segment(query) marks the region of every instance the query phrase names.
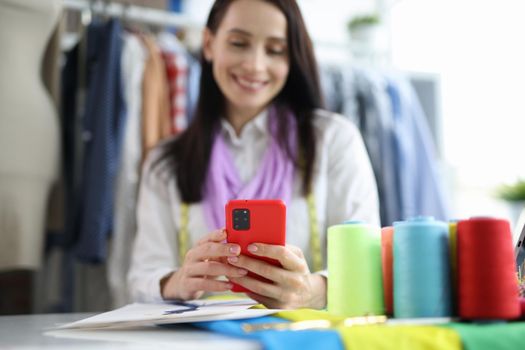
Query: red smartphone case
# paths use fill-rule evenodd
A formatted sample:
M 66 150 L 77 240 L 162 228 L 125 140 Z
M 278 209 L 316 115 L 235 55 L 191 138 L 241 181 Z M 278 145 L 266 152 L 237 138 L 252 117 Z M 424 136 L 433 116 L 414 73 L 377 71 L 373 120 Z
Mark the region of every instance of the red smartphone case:
M 232 200 L 227 203 L 225 210 L 226 216 L 226 220 L 227 242 L 239 244 L 241 248 L 241 254 L 253 257 L 267 262 L 276 266 L 281 266 L 277 260 L 267 258 L 254 255 L 247 250 L 247 246 L 252 243 L 261 243 L 277 245 L 285 245 L 286 219 L 286 206 L 282 200 Z M 251 292 L 240 285 L 234 284 L 232 291 L 235 292 Z M 254 278 L 264 281 L 269 282 L 268 280 L 256 274 L 249 272 L 248 275 Z M 249 219 L 247 228 L 245 219 L 247 214 Z

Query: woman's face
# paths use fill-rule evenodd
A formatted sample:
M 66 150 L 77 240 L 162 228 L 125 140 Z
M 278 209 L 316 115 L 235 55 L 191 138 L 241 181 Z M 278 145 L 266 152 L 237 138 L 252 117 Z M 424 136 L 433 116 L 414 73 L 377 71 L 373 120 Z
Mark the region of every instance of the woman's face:
M 289 68 L 287 41 L 287 22 L 283 13 L 276 6 L 260 0 L 237 0 L 230 5 L 215 34 L 206 29 L 203 44 L 205 58 L 212 63 L 214 78 L 226 99 L 228 113 L 254 116 L 267 106 L 270 101 L 281 91 L 287 79 Z

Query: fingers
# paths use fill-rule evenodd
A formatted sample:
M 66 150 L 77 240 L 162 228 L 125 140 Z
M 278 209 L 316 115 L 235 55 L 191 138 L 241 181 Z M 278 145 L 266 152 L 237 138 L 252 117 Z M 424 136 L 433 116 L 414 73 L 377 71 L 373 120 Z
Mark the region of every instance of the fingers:
M 209 242 L 221 242 L 225 240 L 227 236 L 225 229 L 221 229 L 213 231 L 204 237 L 203 237 L 198 241 L 196 245 L 200 245 Z
M 236 257 L 229 257 L 228 262 L 233 265 L 247 270 L 252 272 L 269 280 L 282 284 L 286 284 L 291 277 L 292 277 L 290 272 L 279 267 L 277 267 L 266 262 L 253 258 L 243 255 Z
M 230 290 L 233 285 L 227 281 L 221 281 L 214 278 L 208 278 L 200 276 L 190 276 L 187 272 L 187 267 L 180 269 L 166 277 L 161 283 L 161 294 L 164 299 L 181 299 L 186 300 L 199 298 L 204 292 L 222 292 Z
M 283 304 L 283 303 L 278 300 L 273 299 L 268 297 L 253 293 L 247 293 L 246 292 L 247 296 L 261 304 L 265 305 L 267 308 L 276 309 L 282 309 L 287 307 Z
M 230 278 L 229 280 L 242 286 L 259 295 L 278 300 L 282 300 L 285 296 L 283 294 L 284 290 L 277 285 L 264 282 L 258 280 L 248 276 L 243 277 L 238 277 Z
M 197 291 L 216 292 L 222 292 L 230 290 L 234 286 L 229 282 L 225 281 L 221 281 L 213 279 L 199 278 L 189 278 L 185 280 L 187 290 Z
M 308 267 L 301 250 L 294 246 L 288 245 L 290 246 L 271 245 L 260 243 L 253 243 L 248 246 L 248 250 L 255 255 L 271 258 L 279 261 L 284 269 L 291 271 L 308 272 Z
M 304 259 L 304 255 L 302 250 L 298 247 L 287 243 L 286 248 L 290 249 L 293 253 L 299 257 L 299 258 Z
M 189 250 L 184 259 L 191 262 L 202 261 L 207 259 L 223 257 L 235 256 L 239 255 L 241 250 L 239 245 L 235 244 L 221 243 L 211 241 L 207 241 L 200 244 Z
M 247 270 L 233 266 L 227 263 L 226 257 L 238 256 L 241 250 L 239 245 L 226 243 L 226 233 L 224 229 L 220 229 L 212 232 L 200 239 L 196 245 L 188 251 L 184 259 L 184 263 L 178 271 L 169 276 L 165 282 L 161 285 L 163 298 L 178 298 L 187 299 L 193 297 L 198 297 L 205 292 L 221 292 L 231 290 L 232 284 L 226 281 L 220 281 L 215 278 L 221 276 L 225 276 L 229 278 L 241 277 L 247 275 Z
M 222 275 L 230 277 L 241 277 L 247 275 L 247 270 L 235 267 L 230 265 L 217 262 L 213 261 L 202 261 L 189 265 L 186 269 L 186 273 L 189 277 L 206 276 L 222 276 Z

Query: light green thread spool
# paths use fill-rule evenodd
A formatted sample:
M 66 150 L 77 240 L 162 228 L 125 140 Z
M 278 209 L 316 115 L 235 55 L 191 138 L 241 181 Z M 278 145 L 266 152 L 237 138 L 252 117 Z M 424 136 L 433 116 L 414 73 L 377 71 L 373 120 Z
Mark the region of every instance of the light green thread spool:
M 327 299 L 328 311 L 333 314 L 347 317 L 384 314 L 384 308 L 381 259 L 381 228 L 359 222 L 346 222 L 342 224 L 329 227 L 328 232 L 328 292 Z

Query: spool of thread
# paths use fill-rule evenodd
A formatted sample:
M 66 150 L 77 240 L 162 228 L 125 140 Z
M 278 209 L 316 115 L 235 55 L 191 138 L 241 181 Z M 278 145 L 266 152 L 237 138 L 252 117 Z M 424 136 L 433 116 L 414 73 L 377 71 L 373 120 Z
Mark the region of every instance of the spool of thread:
M 328 228 L 328 257 L 327 261 L 329 276 L 327 290 L 327 301 L 328 311 L 333 314 L 346 317 L 370 315 L 379 315 L 384 314 L 381 262 L 381 239 L 380 228 L 360 222 L 347 222 L 341 225 L 332 226 Z
M 452 303 L 452 307 L 454 311 L 457 311 L 456 299 L 457 301 L 457 221 L 449 221 L 449 249 L 451 272 L 451 283 L 452 291 L 451 289 Z M 453 312 L 454 315 L 457 312 Z
M 381 229 L 381 244 L 382 266 L 383 287 L 384 293 L 384 299 L 385 311 L 387 315 L 393 315 L 393 250 L 392 243 L 394 230 L 392 226 L 388 226 Z
M 489 218 L 470 218 L 472 219 L 459 221 L 457 229 L 458 269 L 458 302 L 459 316 L 464 319 L 514 319 L 520 317 L 520 306 L 518 288 L 516 281 L 511 229 L 508 220 Z
M 448 225 L 442 221 L 437 221 L 430 217 L 416 217 L 403 222 L 394 222 L 394 234 L 393 238 L 394 254 L 393 258 L 394 272 L 393 286 L 394 290 L 394 314 L 396 318 L 439 317 L 451 316 L 450 276 L 450 265 L 448 245 Z

